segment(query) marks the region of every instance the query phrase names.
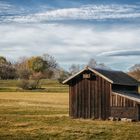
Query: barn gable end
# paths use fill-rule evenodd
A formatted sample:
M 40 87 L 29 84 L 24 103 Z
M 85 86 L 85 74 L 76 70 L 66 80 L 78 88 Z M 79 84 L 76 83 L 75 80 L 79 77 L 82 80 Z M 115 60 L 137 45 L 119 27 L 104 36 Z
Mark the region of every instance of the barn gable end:
M 63 84 L 68 84 L 70 80 L 71 81 L 72 80 L 77 76 L 85 71 L 88 71 L 86 70 L 93 72 L 91 73 L 96 73 L 94 74 L 98 75 L 104 79 L 111 83 L 113 83 L 113 81 L 108 78 L 97 71 L 93 69 L 91 69 L 91 68 L 87 66 L 87 67 L 84 68 L 84 69 L 77 73 L 73 75 L 64 81 L 63 80 Z
M 77 75 L 68 81 L 67 81 L 70 86 L 70 91 L 69 95 L 70 105 L 69 103 L 70 108 L 69 113 L 71 117 L 76 118 L 87 118 L 104 119 L 108 118 L 110 115 L 110 99 L 111 85 L 110 80 L 106 80 L 106 78 L 100 76 L 99 74 L 95 73 L 89 69 L 86 69 L 82 71 Z M 87 78 L 86 76 L 87 74 Z

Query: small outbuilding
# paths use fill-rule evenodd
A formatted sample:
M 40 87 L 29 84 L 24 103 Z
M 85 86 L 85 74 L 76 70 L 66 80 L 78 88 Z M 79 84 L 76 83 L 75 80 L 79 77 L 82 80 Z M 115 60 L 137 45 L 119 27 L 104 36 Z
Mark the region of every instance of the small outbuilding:
M 70 85 L 69 86 L 69 115 L 74 118 L 83 118 L 102 119 L 104 120 L 109 118 L 110 117 L 127 118 L 136 120 L 140 120 L 140 101 L 139 86 L 139 82 L 125 73 L 121 71 L 116 71 L 99 69 L 93 68 L 93 69 L 87 66 L 82 70 L 69 78 L 62 83 Z

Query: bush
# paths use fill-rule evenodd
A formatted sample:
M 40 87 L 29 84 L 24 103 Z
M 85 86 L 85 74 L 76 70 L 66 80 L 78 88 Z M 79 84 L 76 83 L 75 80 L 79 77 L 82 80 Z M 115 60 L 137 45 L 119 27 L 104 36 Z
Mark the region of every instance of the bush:
M 27 80 L 21 80 L 18 85 L 18 87 L 22 88 L 23 89 L 29 89 L 29 81 Z
M 39 88 L 38 83 L 37 81 L 29 81 L 29 89 L 31 90 Z
M 27 80 L 21 80 L 19 84 L 18 83 L 18 87 L 19 87 L 26 90 L 31 90 L 39 88 L 39 86 L 38 81 L 33 80 L 35 81 L 31 80 L 33 81 Z

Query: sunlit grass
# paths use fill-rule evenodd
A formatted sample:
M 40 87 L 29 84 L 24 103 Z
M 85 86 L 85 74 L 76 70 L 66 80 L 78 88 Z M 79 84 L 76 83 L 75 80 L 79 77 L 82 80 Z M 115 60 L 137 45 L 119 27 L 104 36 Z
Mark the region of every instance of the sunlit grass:
M 100 140 L 98 139 L 105 140 L 139 140 L 140 134 L 139 132 L 140 128 L 140 122 L 133 123 L 123 122 L 118 122 L 91 120 L 73 119 L 68 116 L 68 93 L 47 93 L 35 92 L 37 93 L 29 92 L 6 92 L 2 93 L 1 91 L 0 96 L 0 140 L 48 140 L 77 140 Z

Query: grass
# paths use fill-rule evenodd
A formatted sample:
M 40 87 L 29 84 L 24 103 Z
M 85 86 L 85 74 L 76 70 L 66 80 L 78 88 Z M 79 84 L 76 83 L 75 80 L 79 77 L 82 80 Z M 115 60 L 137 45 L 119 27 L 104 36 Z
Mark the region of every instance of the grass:
M 61 84 L 56 80 L 50 80 L 45 79 L 41 80 L 41 82 L 42 88 L 40 89 L 32 90 L 32 92 L 68 92 L 68 86 L 66 85 Z M 19 80 L 0 80 L 0 92 L 20 92 L 18 91 L 24 92 L 22 91 L 26 92 L 30 92 L 30 90 L 23 90 L 18 87 Z
M 72 119 L 68 117 L 68 93 L 53 93 L 31 92 L 1 92 L 0 95 L 0 140 L 123 140 L 139 140 L 140 134 L 139 132 L 140 128 L 140 123 L 138 122 L 131 123 L 127 122 L 118 122 L 91 120 L 76 119 Z

